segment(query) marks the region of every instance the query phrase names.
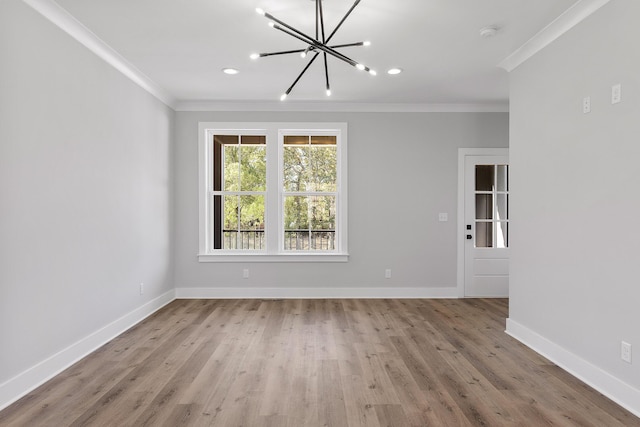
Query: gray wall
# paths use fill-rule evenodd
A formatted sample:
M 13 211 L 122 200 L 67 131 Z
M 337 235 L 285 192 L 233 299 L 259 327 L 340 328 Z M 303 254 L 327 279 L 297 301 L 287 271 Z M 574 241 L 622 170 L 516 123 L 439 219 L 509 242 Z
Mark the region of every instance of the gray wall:
M 0 384 L 78 341 L 152 299 L 172 289 L 171 246 L 170 150 L 174 113 L 19 0 L 0 1 L 0 207 Z M 139 295 L 139 282 L 145 282 L 145 295 Z
M 175 283 L 177 288 L 256 287 L 360 287 L 365 288 L 388 287 L 456 287 L 457 152 L 459 147 L 508 147 L 508 113 L 265 113 L 177 112 L 176 117 L 175 168 L 176 219 L 175 224 Z M 199 263 L 196 257 L 198 249 L 198 125 L 199 121 L 255 121 L 348 122 L 349 212 L 349 262 L 322 264 L 283 263 Z M 438 222 L 438 212 L 449 213 L 449 222 Z M 384 268 L 392 268 L 392 279 L 384 279 Z M 250 268 L 250 279 L 242 278 L 242 268 Z
M 510 318 L 623 382 L 640 390 L 640 308 L 640 287 L 638 283 L 640 255 L 638 220 L 640 204 L 640 57 L 638 53 L 640 2 L 628 0 L 614 0 L 511 73 L 511 131 L 510 154 L 512 169 L 512 217 L 513 221 L 510 301 Z M 620 340 L 628 341 L 635 346 L 636 356 L 633 365 L 622 362 L 620 356 Z M 611 85 L 622 83 L 622 103 L 611 105 Z M 583 115 L 581 103 L 584 96 L 591 96 L 592 112 Z

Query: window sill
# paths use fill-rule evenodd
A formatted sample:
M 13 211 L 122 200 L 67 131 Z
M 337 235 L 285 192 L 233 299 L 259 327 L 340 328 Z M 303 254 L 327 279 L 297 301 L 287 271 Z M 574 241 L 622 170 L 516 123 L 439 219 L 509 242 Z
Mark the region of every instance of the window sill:
M 217 254 L 198 254 L 198 262 L 215 262 L 220 263 L 249 262 L 310 262 L 314 263 L 331 262 L 348 262 L 349 255 L 341 253 L 320 254 L 316 253 L 279 254 L 262 254 L 250 253 L 246 254 L 234 253 L 221 253 Z

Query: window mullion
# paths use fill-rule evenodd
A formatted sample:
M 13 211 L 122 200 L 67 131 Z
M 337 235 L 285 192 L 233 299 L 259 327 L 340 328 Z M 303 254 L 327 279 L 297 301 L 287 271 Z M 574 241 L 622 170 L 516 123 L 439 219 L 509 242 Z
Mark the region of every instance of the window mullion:
M 279 219 L 282 217 L 280 205 L 280 200 L 282 192 L 280 167 L 281 163 L 279 149 L 279 136 L 276 130 L 270 128 L 267 132 L 267 141 L 266 145 L 267 155 L 267 186 L 265 204 L 266 204 L 265 233 L 267 237 L 267 242 L 266 247 L 267 253 L 274 254 L 280 252 L 280 247 L 282 239 L 281 234 L 282 226 Z

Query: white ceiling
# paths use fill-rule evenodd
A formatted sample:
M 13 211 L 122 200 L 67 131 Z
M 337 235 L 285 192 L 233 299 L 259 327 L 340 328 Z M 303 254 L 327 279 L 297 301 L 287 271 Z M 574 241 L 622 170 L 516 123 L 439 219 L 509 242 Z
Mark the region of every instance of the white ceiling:
M 370 40 L 372 46 L 343 49 L 342 52 L 378 71 L 378 76 L 371 76 L 329 56 L 329 73 L 332 89 L 331 101 L 349 103 L 460 104 L 504 104 L 508 102 L 508 73 L 496 65 L 573 5 L 576 0 L 362 0 L 331 41 L 336 44 Z M 305 47 L 303 43 L 268 26 L 268 20 L 254 12 L 259 7 L 304 32 L 314 34 L 315 2 L 310 0 L 58 0 L 58 4 L 145 75 L 178 100 L 224 102 L 277 101 L 301 71 L 306 61 L 298 55 L 277 56 L 250 60 L 249 55 L 254 52 L 267 52 Z M 326 102 L 323 65 L 320 56 L 293 90 L 287 101 Z M 353 0 L 323 0 L 326 30 L 330 32 L 353 4 Z M 500 29 L 495 37 L 481 38 L 479 29 L 494 24 Z M 401 67 L 405 71 L 397 76 L 387 75 L 385 71 L 392 67 Z M 226 67 L 236 68 L 241 72 L 232 77 L 221 72 Z

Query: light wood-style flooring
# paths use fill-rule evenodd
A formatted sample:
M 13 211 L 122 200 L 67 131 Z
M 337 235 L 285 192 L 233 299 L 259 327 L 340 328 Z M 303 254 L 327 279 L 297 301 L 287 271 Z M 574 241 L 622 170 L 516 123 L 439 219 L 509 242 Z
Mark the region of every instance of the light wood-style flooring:
M 1 412 L 0 426 L 255 426 L 266 427 L 375 426 L 640 426 L 640 420 L 504 333 L 509 301 L 500 299 L 475 299 L 467 300 L 176 300 Z

